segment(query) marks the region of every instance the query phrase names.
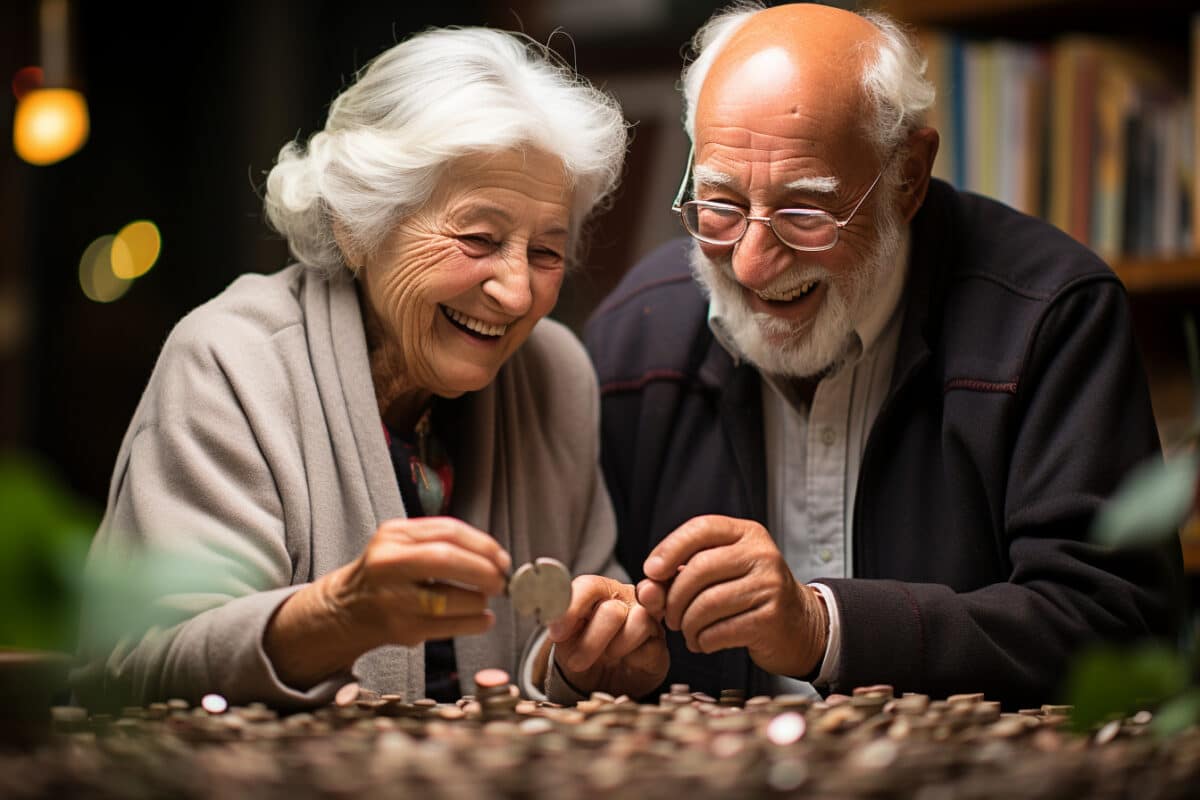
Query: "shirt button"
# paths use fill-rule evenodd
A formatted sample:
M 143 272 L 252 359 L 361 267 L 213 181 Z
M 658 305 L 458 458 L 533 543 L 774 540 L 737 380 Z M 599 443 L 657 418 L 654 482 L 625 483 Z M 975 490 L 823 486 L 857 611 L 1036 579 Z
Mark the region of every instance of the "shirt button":
M 829 548 L 822 548 L 819 552 L 819 557 L 822 563 L 828 563 L 832 560 L 833 556 L 832 550 Z
M 820 436 L 824 445 L 828 446 L 832 446 L 836 440 L 836 434 L 832 427 L 827 426 L 822 428 Z

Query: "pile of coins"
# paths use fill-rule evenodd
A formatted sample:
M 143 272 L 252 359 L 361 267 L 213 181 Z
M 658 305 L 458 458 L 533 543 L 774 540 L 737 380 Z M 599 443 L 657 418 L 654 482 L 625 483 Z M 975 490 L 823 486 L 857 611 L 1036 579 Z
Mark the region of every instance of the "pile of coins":
M 1114 720 L 1085 736 L 1068 732 L 1069 707 L 1050 705 L 1008 713 L 978 693 L 937 699 L 915 694 L 895 695 L 890 686 L 870 686 L 821 699 L 798 695 L 746 697 L 744 692 L 726 689 L 717 699 L 676 683 L 652 705 L 598 692 L 571 707 L 519 698 L 503 670 L 483 670 L 475 676 L 475 693 L 454 704 L 377 694 L 350 683 L 330 706 L 285 716 L 258 703 L 234 708 L 212 694 L 193 707 L 182 699 L 125 709 L 118 715 L 90 714 L 78 707 L 53 709 L 53 732 L 44 744 L 22 752 L 0 752 L 0 798 L 43 798 L 63 796 L 337 798 L 396 793 L 442 798 L 577 798 L 587 800 L 673 795 L 694 800 L 729 796 L 875 798 L 916 795 L 922 798 L 1193 797 L 1200 780 L 1200 731 L 1193 729 L 1166 739 L 1153 735 L 1149 712 Z

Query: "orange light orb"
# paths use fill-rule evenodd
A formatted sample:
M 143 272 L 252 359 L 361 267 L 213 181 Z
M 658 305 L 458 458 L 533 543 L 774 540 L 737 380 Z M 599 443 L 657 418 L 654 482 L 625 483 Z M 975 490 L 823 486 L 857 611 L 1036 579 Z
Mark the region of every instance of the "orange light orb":
M 86 101 L 81 93 L 74 90 L 56 88 L 52 89 L 35 89 L 25 94 L 18 104 L 14 118 L 13 142 L 17 155 L 29 163 L 40 166 L 56 163 L 78 151 L 86 142 L 89 132 L 89 119 Z

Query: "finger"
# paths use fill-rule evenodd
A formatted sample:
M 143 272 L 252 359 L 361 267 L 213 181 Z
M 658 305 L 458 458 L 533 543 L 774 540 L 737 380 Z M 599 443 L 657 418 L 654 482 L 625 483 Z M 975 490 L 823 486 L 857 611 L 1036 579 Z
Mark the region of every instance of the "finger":
M 623 659 L 638 648 L 649 639 L 663 636 L 661 626 L 641 605 L 635 605 L 630 608 L 622 626 L 609 643 L 603 654 L 607 659 L 616 660 Z
M 715 622 L 698 632 L 687 645 L 692 652 L 711 653 L 726 649 L 746 646 L 750 638 L 749 633 L 763 623 L 761 610 L 762 606 L 753 606 L 745 611 Z
M 682 624 L 682 619 L 698 595 L 712 587 L 741 578 L 749 572 L 752 566 L 737 545 L 706 550 L 693 557 L 685 569 L 681 571 L 668 588 L 665 606 L 664 624 L 669 628 L 679 630 Z
M 636 601 L 652 616 L 661 621 L 665 613 L 668 584 L 647 578 L 638 583 L 636 590 Z
M 665 640 L 660 637 L 654 637 L 647 640 L 624 658 L 624 666 L 631 671 L 649 674 L 665 675 L 669 658 Z
M 702 649 L 700 634 L 719 621 L 733 617 L 764 605 L 767 599 L 762 592 L 747 579 L 714 584 L 698 594 L 688 607 L 681 620 L 679 628 L 689 648 L 696 652 L 712 652 Z M 738 631 L 744 642 L 749 640 L 752 632 L 748 630 Z
M 419 543 L 407 542 L 397 544 L 383 553 L 375 566 L 381 576 L 386 579 L 416 583 L 435 581 L 456 583 L 466 587 L 472 587 L 488 595 L 497 595 L 503 592 L 505 585 L 505 576 L 493 561 L 446 541 L 430 541 Z
M 493 537 L 460 520 L 449 517 L 423 517 L 414 519 L 397 518 L 388 520 L 381 524 L 378 531 L 415 542 L 445 541 L 455 544 L 462 548 L 494 562 L 503 574 L 511 568 L 511 557 Z
M 408 608 L 417 608 L 422 615 L 431 617 L 468 616 L 481 614 L 487 607 L 488 597 L 482 593 L 444 584 L 419 584 L 412 587 L 412 592 L 415 598 Z
M 675 577 L 679 566 L 687 563 L 696 553 L 709 548 L 731 544 L 740 538 L 746 525 L 748 521 L 715 515 L 708 515 L 692 518 L 677 528 L 656 545 L 644 562 L 643 569 L 646 577 L 661 581 L 667 581 Z
M 482 613 L 462 616 L 448 616 L 435 619 L 427 618 L 420 627 L 423 641 L 452 638 L 458 636 L 476 635 L 484 633 L 491 629 L 496 619 L 494 612 L 485 609 Z
M 572 580 L 572 595 L 570 604 L 567 610 L 547 626 L 548 634 L 551 641 L 558 643 L 575 636 L 591 616 L 596 606 L 607 600 L 621 598 L 627 594 L 632 598 L 632 587 L 602 576 L 594 575 L 581 575 Z
M 629 606 L 621 600 L 606 600 L 598 605 L 585 626 L 561 648 L 562 666 L 573 672 L 583 672 L 592 666 L 605 652 L 609 644 L 622 627 L 628 614 Z

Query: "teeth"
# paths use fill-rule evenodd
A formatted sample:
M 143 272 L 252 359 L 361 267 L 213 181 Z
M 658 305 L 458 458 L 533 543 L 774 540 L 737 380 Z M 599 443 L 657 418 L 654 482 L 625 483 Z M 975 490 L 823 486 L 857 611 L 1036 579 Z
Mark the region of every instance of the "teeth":
M 818 283 L 814 279 L 803 283 L 786 291 L 759 291 L 755 293 L 764 300 L 773 301 L 789 301 L 806 294 Z
M 488 336 L 497 337 L 504 335 L 509 325 L 497 325 L 488 323 L 466 315 L 454 309 L 442 306 L 447 316 L 462 325 L 477 333 Z

